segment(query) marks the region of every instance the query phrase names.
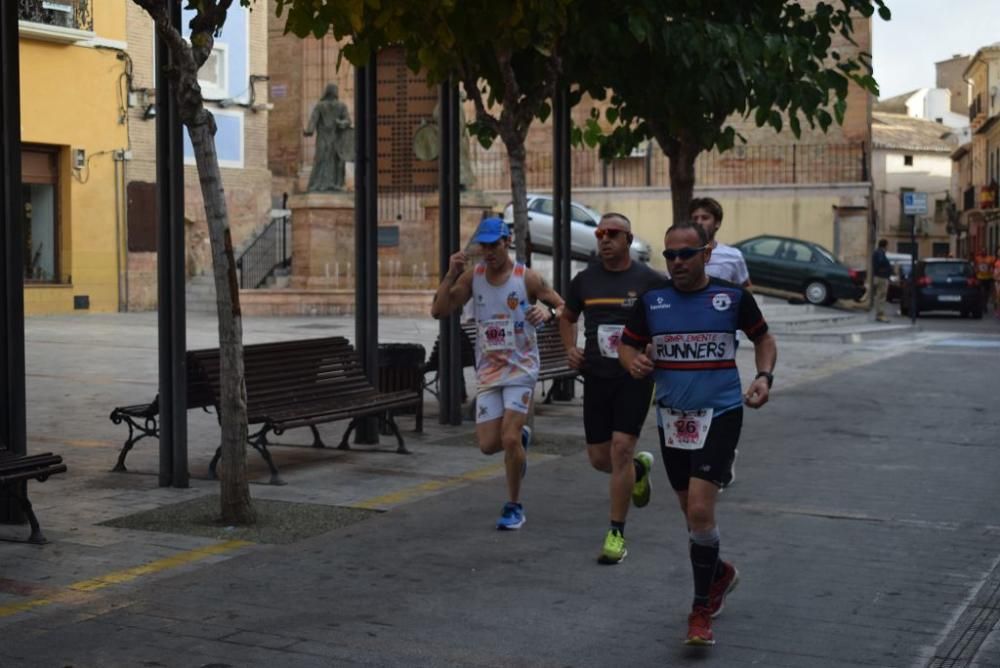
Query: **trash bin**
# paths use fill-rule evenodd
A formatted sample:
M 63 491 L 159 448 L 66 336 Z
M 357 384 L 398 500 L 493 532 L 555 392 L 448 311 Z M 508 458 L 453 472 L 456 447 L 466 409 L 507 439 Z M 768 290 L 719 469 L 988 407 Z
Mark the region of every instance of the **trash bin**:
M 412 390 L 423 393 L 423 369 L 426 357 L 426 351 L 423 345 L 406 343 L 387 343 L 378 345 L 378 388 L 380 392 L 388 392 Z M 393 415 L 406 414 L 414 414 L 416 419 L 416 431 L 422 431 L 423 410 L 422 401 L 417 407 L 397 409 L 393 411 Z M 380 431 L 384 436 L 393 434 L 383 419 L 380 423 Z

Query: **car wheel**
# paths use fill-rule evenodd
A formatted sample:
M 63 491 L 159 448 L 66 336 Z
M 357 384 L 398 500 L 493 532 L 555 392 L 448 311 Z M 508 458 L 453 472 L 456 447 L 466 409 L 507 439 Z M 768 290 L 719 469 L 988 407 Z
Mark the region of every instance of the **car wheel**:
M 832 302 L 830 291 L 827 285 L 823 282 L 819 280 L 813 280 L 806 285 L 803 293 L 805 298 L 810 304 L 817 305 L 824 305 Z
M 909 316 L 909 308 L 907 305 L 907 300 L 901 298 L 900 305 L 900 314 L 904 316 Z
M 972 316 L 973 318 L 978 319 L 982 319 L 984 314 L 983 310 L 982 309 L 978 309 L 974 311 L 973 310 Z

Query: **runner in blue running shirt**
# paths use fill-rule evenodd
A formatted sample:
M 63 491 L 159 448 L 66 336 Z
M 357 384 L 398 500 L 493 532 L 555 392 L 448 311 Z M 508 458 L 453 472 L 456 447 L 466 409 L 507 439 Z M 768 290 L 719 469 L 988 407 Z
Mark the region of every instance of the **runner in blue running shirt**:
M 714 645 L 711 620 L 721 612 L 725 597 L 738 583 L 738 573 L 732 565 L 719 559 L 720 536 L 715 519 L 715 507 L 719 489 L 727 479 L 742 425 L 743 404 L 756 409 L 767 403 L 776 359 L 776 344 L 752 295 L 743 287 L 707 276 L 704 269 L 711 253 L 708 235 L 700 225 L 680 222 L 666 231 L 664 253 L 671 278 L 642 295 L 636 304 L 621 337 L 619 360 L 635 379 L 653 375 L 662 457 L 671 485 L 676 492 L 688 524 L 695 593 L 686 642 L 695 645 Z M 743 394 L 735 361 L 737 328 L 754 343 L 757 376 Z

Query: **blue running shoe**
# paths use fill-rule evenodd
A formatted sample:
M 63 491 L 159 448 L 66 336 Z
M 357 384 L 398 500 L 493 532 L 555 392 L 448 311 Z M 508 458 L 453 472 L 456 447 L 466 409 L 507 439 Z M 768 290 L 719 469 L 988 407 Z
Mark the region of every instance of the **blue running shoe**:
M 503 508 L 501 517 L 498 520 L 496 526 L 498 530 L 518 530 L 525 522 L 525 517 L 523 507 L 520 503 L 507 502 Z
M 526 475 L 527 463 L 527 451 L 531 443 L 532 437 L 532 432 L 531 427 L 525 426 L 522 429 L 522 445 L 525 451 L 525 459 L 522 468 L 521 475 L 523 479 Z

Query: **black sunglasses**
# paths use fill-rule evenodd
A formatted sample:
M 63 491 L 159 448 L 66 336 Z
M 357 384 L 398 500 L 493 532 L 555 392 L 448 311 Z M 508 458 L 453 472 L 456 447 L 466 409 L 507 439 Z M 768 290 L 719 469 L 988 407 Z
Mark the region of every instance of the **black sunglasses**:
M 705 250 L 708 246 L 704 246 L 696 248 L 687 247 L 675 250 L 673 249 L 668 249 L 663 251 L 663 257 L 669 261 L 673 261 L 677 259 L 688 260 Z

